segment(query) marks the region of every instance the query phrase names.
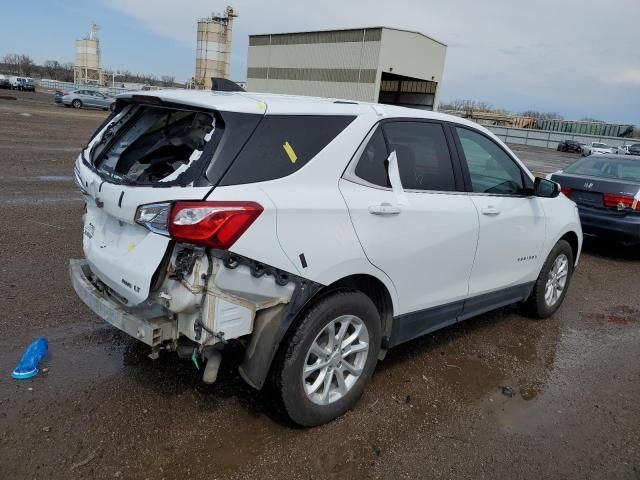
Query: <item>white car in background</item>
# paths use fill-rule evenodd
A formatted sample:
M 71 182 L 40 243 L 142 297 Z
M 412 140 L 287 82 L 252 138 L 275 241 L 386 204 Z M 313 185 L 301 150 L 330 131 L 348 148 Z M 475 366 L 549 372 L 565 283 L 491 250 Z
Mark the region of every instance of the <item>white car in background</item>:
M 610 147 L 606 144 L 601 142 L 592 142 L 583 146 L 582 156 L 588 156 L 594 154 L 610 154 L 615 153 L 614 148 Z
M 422 110 L 336 100 L 262 94 L 163 90 L 119 96 L 115 112 L 96 133 L 76 161 L 75 178 L 86 202 L 83 243 L 86 260 L 70 260 L 70 275 L 78 296 L 103 319 L 151 347 L 152 358 L 162 350 L 176 351 L 180 357 L 206 360 L 203 381 L 215 382 L 224 344 L 235 340 L 245 346 L 245 359 L 238 369 L 245 381 L 259 390 L 269 379 L 284 410 L 296 424 L 310 426 L 325 423 L 346 412 L 359 399 L 379 360 L 393 346 L 499 307 L 520 302 L 536 317 L 550 317 L 562 303 L 581 250 L 582 234 L 576 206 L 549 180 L 536 178 L 496 136 L 472 121 Z

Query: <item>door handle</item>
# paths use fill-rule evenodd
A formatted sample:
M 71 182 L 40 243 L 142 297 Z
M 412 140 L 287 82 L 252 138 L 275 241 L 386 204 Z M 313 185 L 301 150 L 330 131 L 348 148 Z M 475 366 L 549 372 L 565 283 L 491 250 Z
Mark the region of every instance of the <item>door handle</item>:
M 376 215 L 397 215 L 402 211 L 398 207 L 388 203 L 383 203 L 381 204 L 368 206 L 369 213 Z
M 495 216 L 500 214 L 500 212 L 496 207 L 492 206 L 488 206 L 481 209 L 481 213 L 484 215 L 491 216 Z

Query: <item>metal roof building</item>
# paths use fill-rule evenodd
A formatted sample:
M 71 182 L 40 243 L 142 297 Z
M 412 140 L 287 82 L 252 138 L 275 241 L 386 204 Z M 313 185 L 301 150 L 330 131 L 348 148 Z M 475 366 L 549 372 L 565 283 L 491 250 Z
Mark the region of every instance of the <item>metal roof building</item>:
M 346 99 L 393 104 L 425 109 L 434 109 L 437 103 L 444 67 L 447 45 L 421 33 L 385 27 L 355 29 L 254 35 L 249 36 L 247 83 L 247 91 L 294 94 Z

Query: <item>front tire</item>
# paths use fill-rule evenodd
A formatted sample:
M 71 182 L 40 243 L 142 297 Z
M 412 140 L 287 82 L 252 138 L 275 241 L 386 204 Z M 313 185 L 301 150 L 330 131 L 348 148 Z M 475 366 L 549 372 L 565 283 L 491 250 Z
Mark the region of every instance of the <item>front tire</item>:
M 574 259 L 572 249 L 568 242 L 564 240 L 560 240 L 554 247 L 547 258 L 535 283 L 531 294 L 525 305 L 527 311 L 533 316 L 540 319 L 549 317 L 560 307 L 566 295 L 573 272 Z
M 372 375 L 376 365 L 380 348 L 381 331 L 379 314 L 373 302 L 363 293 L 354 291 L 339 291 L 321 298 L 308 310 L 283 342 L 274 369 L 274 383 L 280 405 L 292 421 L 299 425 L 308 427 L 324 424 L 342 415 L 354 405 L 362 394 Z

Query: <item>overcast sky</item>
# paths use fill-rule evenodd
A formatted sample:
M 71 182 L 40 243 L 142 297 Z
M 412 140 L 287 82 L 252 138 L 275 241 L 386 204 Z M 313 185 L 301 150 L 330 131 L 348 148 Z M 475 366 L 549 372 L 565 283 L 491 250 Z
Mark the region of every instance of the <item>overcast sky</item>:
M 387 0 L 259 1 L 229 0 L 240 13 L 234 24 L 232 64 L 232 78 L 238 80 L 246 79 L 246 59 L 249 34 L 270 33 L 383 25 L 420 31 L 448 45 L 442 92 L 443 101 L 458 98 L 482 100 L 516 112 L 528 109 L 558 112 L 571 120 L 589 116 L 615 122 L 640 124 L 640 0 L 611 0 L 605 3 L 586 0 L 539 0 L 535 2 L 514 0 Z M 73 60 L 74 39 L 85 34 L 92 19 L 99 23 L 103 62 L 107 67 L 148 73 L 175 75 L 182 82 L 194 75 L 196 19 L 224 9 L 227 3 L 204 0 L 33 0 L 26 9 L 16 2 L 4 7 L 0 23 L 0 54 L 15 52 L 31 54 L 38 62 L 46 59 Z M 39 30 L 34 36 L 25 28 L 32 24 Z

